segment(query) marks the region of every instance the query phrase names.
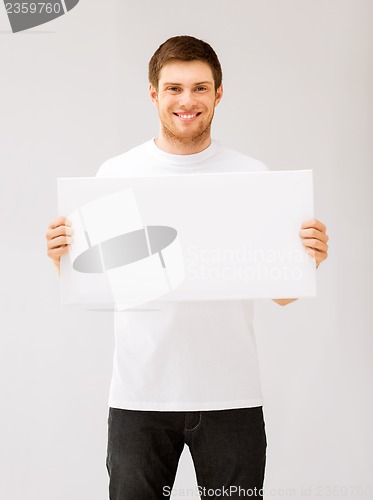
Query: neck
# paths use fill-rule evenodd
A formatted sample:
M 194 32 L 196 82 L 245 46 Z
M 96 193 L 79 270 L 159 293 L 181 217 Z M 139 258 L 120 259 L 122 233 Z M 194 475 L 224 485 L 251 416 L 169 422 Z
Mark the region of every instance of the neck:
M 159 149 L 171 154 L 180 155 L 189 155 L 201 152 L 209 147 L 211 143 L 210 127 L 197 137 L 193 138 L 180 138 L 173 135 L 165 128 L 161 126 L 158 138 L 155 139 L 155 143 Z

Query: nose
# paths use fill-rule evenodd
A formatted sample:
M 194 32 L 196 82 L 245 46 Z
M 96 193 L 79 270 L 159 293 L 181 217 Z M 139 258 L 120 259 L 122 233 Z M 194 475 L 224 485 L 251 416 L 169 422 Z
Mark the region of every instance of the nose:
M 190 90 L 185 90 L 180 94 L 179 99 L 179 105 L 189 109 L 194 105 L 196 104 L 196 97 L 194 93 Z

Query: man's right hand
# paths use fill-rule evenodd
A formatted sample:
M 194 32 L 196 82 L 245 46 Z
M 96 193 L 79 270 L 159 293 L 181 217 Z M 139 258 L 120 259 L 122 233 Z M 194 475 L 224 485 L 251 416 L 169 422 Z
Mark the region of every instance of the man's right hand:
M 70 221 L 64 217 L 60 216 L 48 225 L 48 229 L 46 233 L 47 247 L 47 254 L 52 259 L 57 271 L 60 275 L 60 257 L 68 252 L 68 246 L 72 241 L 72 236 L 73 232 Z

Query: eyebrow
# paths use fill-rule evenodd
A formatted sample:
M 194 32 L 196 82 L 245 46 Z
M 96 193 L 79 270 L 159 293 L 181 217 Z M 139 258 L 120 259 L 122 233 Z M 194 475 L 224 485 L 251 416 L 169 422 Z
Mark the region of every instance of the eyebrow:
M 162 85 L 165 86 L 180 86 L 184 85 L 182 83 L 172 82 L 166 82 Z M 204 85 L 208 84 L 212 85 L 213 82 L 211 81 L 203 81 L 201 82 L 197 82 L 193 84 L 193 86 Z

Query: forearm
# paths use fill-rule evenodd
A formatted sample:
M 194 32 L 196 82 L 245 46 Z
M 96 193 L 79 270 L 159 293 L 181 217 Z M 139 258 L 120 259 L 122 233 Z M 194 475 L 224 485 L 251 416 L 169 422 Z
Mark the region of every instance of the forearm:
M 279 305 L 282 306 L 284 306 L 297 300 L 299 300 L 296 298 L 288 298 L 284 299 L 271 299 Z M 320 263 L 320 262 L 316 264 L 316 267 L 317 269 Z
M 284 306 L 297 300 L 299 300 L 296 298 L 291 298 L 287 299 L 271 299 L 275 302 L 281 306 Z

